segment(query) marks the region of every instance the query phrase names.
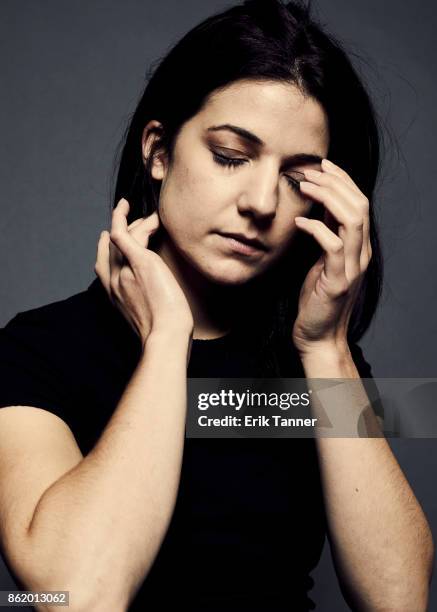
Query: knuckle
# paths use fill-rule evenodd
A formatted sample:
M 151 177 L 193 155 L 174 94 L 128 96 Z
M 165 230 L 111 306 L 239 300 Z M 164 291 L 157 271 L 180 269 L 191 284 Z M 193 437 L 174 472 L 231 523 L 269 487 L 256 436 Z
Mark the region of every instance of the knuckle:
M 110 235 L 110 240 L 115 243 L 118 243 L 120 239 L 120 232 L 116 230 L 111 230 Z
M 347 281 L 344 281 L 340 283 L 337 288 L 336 293 L 338 297 L 346 297 L 344 296 L 348 293 L 349 287 Z
M 133 221 L 128 227 L 128 229 L 129 231 L 135 228 L 139 225 L 145 220 L 143 219 L 145 218 L 141 217 Z
M 364 225 L 364 221 L 362 217 L 360 216 L 352 216 L 348 222 L 348 227 L 351 229 L 360 231 L 363 229 Z
M 332 245 L 331 249 L 330 249 L 333 254 L 338 254 L 342 253 L 344 249 L 344 245 L 342 240 L 338 240 Z
M 121 270 L 119 276 L 120 283 L 131 283 L 135 278 L 133 273 L 130 267 L 126 266 L 124 266 Z
M 334 178 L 331 174 L 323 173 L 322 174 L 319 178 L 320 179 L 322 184 L 328 186 L 326 187 L 333 185 L 331 184 L 335 183 L 335 176 Z
M 361 199 L 360 197 L 360 202 L 361 206 L 364 211 L 368 210 L 370 205 L 369 200 L 366 196 L 362 195 Z

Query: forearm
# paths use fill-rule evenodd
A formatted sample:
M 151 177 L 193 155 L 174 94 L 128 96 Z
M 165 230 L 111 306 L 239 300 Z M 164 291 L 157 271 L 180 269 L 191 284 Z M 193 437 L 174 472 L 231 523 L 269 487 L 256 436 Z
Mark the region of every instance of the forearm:
M 354 605 L 354 609 L 367 610 L 425 611 L 433 556 L 432 536 L 426 519 L 385 438 L 381 437 L 360 438 L 356 437 L 345 438 L 317 436 L 316 441 L 319 458 L 331 544 L 336 568 L 342 584 Z M 312 408 L 315 416 L 343 411 L 348 425 L 362 426 L 362 415 L 369 401 L 349 351 L 323 351 L 303 357 L 302 361 L 307 379 L 334 378 L 354 379 L 341 385 L 336 394 L 313 395 Z M 377 425 L 374 415 L 367 408 L 365 421 L 369 431 L 374 432 Z
M 99 598 L 108 595 L 115 598 L 131 597 L 146 575 L 158 551 L 170 521 L 178 489 L 185 431 L 186 403 L 186 371 L 188 339 L 176 336 L 152 336 L 147 341 L 144 353 L 111 418 L 94 448 L 76 467 L 53 484 L 42 496 L 37 505 L 28 531 L 29 549 L 38 554 L 38 563 L 52 576 L 50 585 L 40 587 L 63 588 L 66 584 Z M 115 610 L 120 601 L 112 601 Z

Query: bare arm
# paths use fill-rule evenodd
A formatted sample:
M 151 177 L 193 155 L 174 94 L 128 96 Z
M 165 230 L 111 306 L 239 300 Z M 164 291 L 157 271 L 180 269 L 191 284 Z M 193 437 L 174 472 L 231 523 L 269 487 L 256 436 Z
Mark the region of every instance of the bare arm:
M 186 372 L 193 329 L 193 317 L 184 293 L 170 269 L 156 253 L 147 249 L 149 237 L 159 226 L 157 212 L 127 225 L 128 202 L 122 198 L 113 211 L 111 232 L 103 231 L 99 239 L 95 269 L 111 301 L 120 311 L 140 339 L 143 350 L 135 371 L 113 415 L 92 451 L 84 459 L 71 433 L 50 420 L 52 430 L 39 436 L 42 445 L 49 444 L 48 451 L 34 443 L 32 449 L 41 472 L 36 483 L 21 495 L 22 479 L 18 470 L 7 476 L 3 466 L 2 490 L 5 497 L 0 507 L 7 518 L 7 526 L 0 530 L 12 566 L 25 586 L 34 590 L 69 590 L 71 594 L 70 608 L 76 612 L 118 612 L 126 609 L 152 564 L 167 530 L 174 507 L 178 488 L 185 431 L 186 403 Z M 26 478 L 35 471 L 28 466 L 29 456 L 24 449 L 17 449 Z M 14 445 L 4 443 L 3 464 L 13 463 Z M 22 417 L 22 410 L 17 406 L 4 422 L 17 423 Z M 15 498 L 19 519 L 12 528 L 13 505 L 8 498 Z M 27 420 L 20 440 L 25 440 L 30 431 Z M 66 470 L 53 465 L 59 459 Z M 32 413 L 32 423 L 41 417 Z
M 134 595 L 152 564 L 168 527 L 174 507 L 179 481 L 185 430 L 186 402 L 186 371 L 189 337 L 181 334 L 150 334 L 143 355 L 115 411 L 95 447 L 79 464 L 49 487 L 38 501 L 27 535 L 29 548 L 32 552 L 33 562 L 46 569 L 48 580 L 31 586 L 35 589 L 70 589 L 70 601 L 78 594 L 85 610 L 124 610 Z
M 389 612 L 426 612 L 428 593 L 431 576 L 434 551 L 432 537 L 426 518 L 387 442 L 384 437 L 358 438 L 341 438 L 317 437 L 317 443 L 328 523 L 329 535 L 335 566 L 345 597 L 354 610 Z M 369 401 L 350 353 L 325 350 L 308 354 L 303 361 L 306 378 L 343 378 L 356 379 L 341 386 L 343 390 L 330 400 L 318 398 L 311 403 L 316 417 L 322 409 L 326 414 L 341 411 L 345 418 L 342 422 L 357 429 L 359 416 Z M 366 414 L 368 430 L 374 431 L 379 426 L 373 414 Z

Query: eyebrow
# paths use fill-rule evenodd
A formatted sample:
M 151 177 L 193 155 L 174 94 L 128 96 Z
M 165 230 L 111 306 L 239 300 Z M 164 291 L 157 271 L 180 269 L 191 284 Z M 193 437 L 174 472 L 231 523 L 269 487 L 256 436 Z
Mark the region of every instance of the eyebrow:
M 207 131 L 217 131 L 224 130 L 232 132 L 246 140 L 260 147 L 264 146 L 265 144 L 260 138 L 251 132 L 241 127 L 230 124 L 220 124 L 222 125 L 212 126 L 207 129 Z M 316 163 L 321 164 L 323 158 L 318 155 L 310 153 L 305 153 L 301 152 L 288 156 L 284 160 L 284 165 L 298 164 L 303 163 Z

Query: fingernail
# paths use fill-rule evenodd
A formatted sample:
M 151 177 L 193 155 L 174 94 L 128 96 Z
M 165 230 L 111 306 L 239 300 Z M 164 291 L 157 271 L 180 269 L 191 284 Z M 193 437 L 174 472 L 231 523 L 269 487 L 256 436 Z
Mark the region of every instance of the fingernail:
M 328 159 L 327 158 L 323 158 L 322 160 L 322 164 L 326 165 L 328 167 L 335 167 L 335 164 Z

